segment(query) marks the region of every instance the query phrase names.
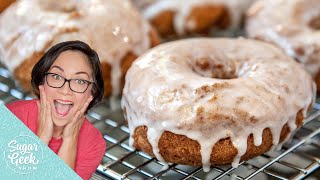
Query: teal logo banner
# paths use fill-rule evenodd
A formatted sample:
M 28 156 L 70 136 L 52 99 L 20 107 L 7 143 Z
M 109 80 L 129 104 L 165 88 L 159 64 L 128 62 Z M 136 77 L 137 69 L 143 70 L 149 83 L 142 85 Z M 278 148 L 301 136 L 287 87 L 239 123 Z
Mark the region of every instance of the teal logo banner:
M 33 172 L 37 170 L 40 165 L 43 158 L 43 151 L 41 146 L 39 142 L 34 138 L 30 136 L 26 135 L 21 135 L 16 137 L 12 140 L 8 142 L 7 147 L 5 147 L 4 152 L 5 160 L 8 167 L 12 170 L 17 173 L 24 174 L 28 174 Z
M 8 110 L 4 104 L 0 103 L 0 174 L 0 179 L 25 180 L 38 180 L 43 179 L 47 180 L 56 179 L 76 180 L 81 179 L 77 174 L 44 143 L 26 126 L 13 114 Z

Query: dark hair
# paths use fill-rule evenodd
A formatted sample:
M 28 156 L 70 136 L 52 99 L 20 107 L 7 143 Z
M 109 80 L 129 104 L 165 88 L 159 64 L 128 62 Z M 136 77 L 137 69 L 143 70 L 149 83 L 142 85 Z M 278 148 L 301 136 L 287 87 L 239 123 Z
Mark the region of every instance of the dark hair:
M 86 56 L 88 60 L 91 65 L 92 71 L 92 76 L 94 81 L 92 89 L 93 100 L 92 100 L 87 109 L 89 109 L 95 105 L 102 100 L 104 92 L 104 82 L 102 76 L 101 65 L 97 53 L 92 49 L 85 43 L 80 41 L 65 41 L 67 42 L 62 42 L 55 45 L 50 48 L 40 59 L 35 65 L 32 70 L 31 79 L 32 86 L 34 94 L 40 99 L 39 85 L 42 85 L 44 82 L 45 73 L 48 71 L 54 62 L 62 52 L 69 50 L 78 51 L 82 52 Z

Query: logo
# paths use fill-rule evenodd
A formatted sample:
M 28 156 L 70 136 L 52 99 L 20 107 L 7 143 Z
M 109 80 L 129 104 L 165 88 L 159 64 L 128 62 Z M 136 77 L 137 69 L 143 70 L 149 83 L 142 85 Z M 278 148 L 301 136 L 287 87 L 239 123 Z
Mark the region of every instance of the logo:
M 12 140 L 8 142 L 7 146 L 5 148 L 4 154 L 6 163 L 8 167 L 12 170 L 17 173 L 24 174 L 28 174 L 33 172 L 36 171 L 43 158 L 43 153 L 42 148 L 39 142 L 34 138 L 30 136 L 26 135 L 21 135 L 16 137 Z

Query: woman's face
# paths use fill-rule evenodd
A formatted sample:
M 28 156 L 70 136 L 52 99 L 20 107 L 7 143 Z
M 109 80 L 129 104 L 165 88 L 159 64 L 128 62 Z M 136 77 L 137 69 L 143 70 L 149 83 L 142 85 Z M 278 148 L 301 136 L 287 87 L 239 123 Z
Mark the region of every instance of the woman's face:
M 68 124 L 72 119 L 77 111 L 80 110 L 90 95 L 92 95 L 91 91 L 92 89 L 92 85 L 91 83 L 84 93 L 78 93 L 71 90 L 67 81 L 61 88 L 54 88 L 49 86 L 45 78 L 44 89 L 47 99 L 51 105 L 52 119 L 55 125 L 59 127 L 62 127 Z M 83 53 L 79 51 L 73 51 L 69 50 L 61 53 L 52 65 L 48 71 L 48 73 L 53 73 L 59 75 L 54 77 L 58 77 L 60 76 L 67 79 L 78 79 L 85 80 L 93 82 L 92 71 L 89 62 Z

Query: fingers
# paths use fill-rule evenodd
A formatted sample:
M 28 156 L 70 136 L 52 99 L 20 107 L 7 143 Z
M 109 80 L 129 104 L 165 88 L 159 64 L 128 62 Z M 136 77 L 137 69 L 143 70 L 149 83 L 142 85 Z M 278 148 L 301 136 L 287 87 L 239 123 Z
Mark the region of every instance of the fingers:
M 40 99 L 41 105 L 40 103 L 42 111 L 42 112 L 46 110 L 47 108 L 46 107 L 47 103 L 46 96 L 43 86 L 44 85 L 40 85 L 39 87 L 40 95 Z
M 40 108 L 38 109 L 40 112 L 39 117 L 41 118 L 39 119 L 43 121 L 46 116 L 47 113 L 46 112 L 47 108 L 46 107 L 47 104 L 46 99 L 46 95 L 44 91 L 44 89 L 42 85 L 39 86 L 40 96 L 40 106 L 37 106 Z
M 76 123 L 78 119 L 83 120 L 84 114 L 86 112 L 87 108 L 92 100 L 93 100 L 93 97 L 91 96 L 89 97 L 88 98 L 80 110 L 77 111 L 74 117 L 71 122 L 71 124 L 72 124 Z
M 40 100 L 37 101 L 38 108 L 39 114 L 39 120 L 42 121 L 43 124 L 50 123 L 51 119 L 51 106 L 49 101 L 47 100 L 46 93 L 45 93 L 43 85 L 41 85 L 39 86 L 40 96 Z
M 80 111 L 81 111 L 82 114 L 84 114 L 84 111 L 85 113 L 90 103 L 93 99 L 93 96 L 89 96 L 87 100 L 82 107 Z
M 41 105 L 40 100 L 36 100 L 37 105 L 38 109 L 38 114 L 40 117 L 41 110 L 40 112 Z
M 45 116 L 48 121 L 51 120 L 51 106 L 49 101 L 47 101 L 46 104 L 46 112 L 45 110 L 46 115 L 45 113 L 46 116 Z
M 93 97 L 91 95 L 84 103 L 80 109 L 76 111 L 74 116 L 70 123 L 64 128 L 63 137 L 66 138 L 70 137 L 71 135 L 76 136 L 78 136 L 79 132 L 81 128 L 85 118 L 84 117 L 84 113 L 86 112 L 87 108 L 92 100 L 93 100 Z
M 44 103 L 46 99 L 46 95 L 44 90 L 43 85 L 41 85 L 39 86 L 40 98 L 41 104 L 43 104 Z
M 81 111 L 77 111 L 70 123 L 70 125 L 74 125 L 78 122 L 79 124 L 81 122 L 82 125 L 82 120 L 85 118 L 81 118 L 83 114 L 82 115 Z
M 38 110 L 38 125 L 37 136 L 46 144 L 48 144 L 52 136 L 53 129 L 52 129 L 51 112 L 51 106 L 49 102 L 47 99 L 46 94 L 42 85 L 40 87 L 39 85 L 40 99 L 35 102 L 37 102 Z

